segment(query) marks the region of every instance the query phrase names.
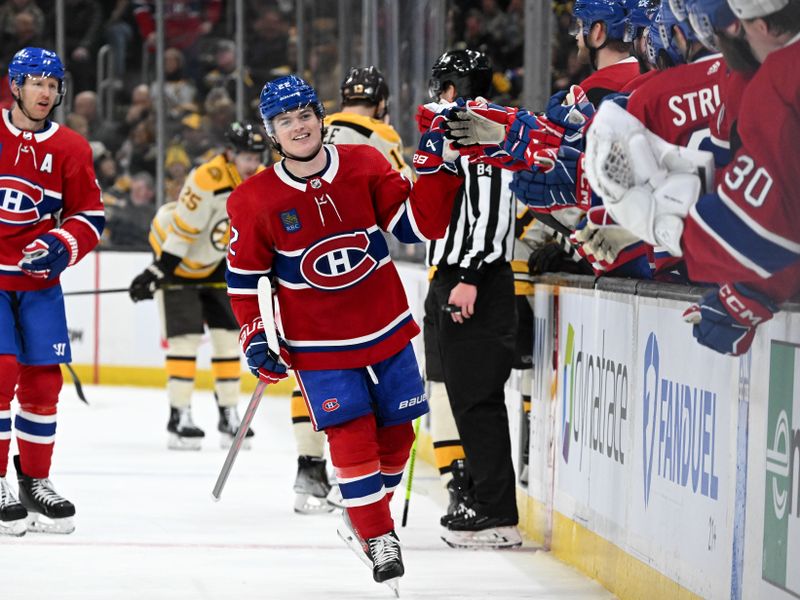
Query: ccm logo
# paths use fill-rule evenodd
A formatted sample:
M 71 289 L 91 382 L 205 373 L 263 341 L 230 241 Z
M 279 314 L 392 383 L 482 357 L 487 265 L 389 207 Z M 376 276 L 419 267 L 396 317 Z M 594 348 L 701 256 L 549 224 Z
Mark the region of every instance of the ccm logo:
M 403 409 L 407 408 L 412 407 L 419 404 L 425 403 L 427 400 L 424 395 L 421 395 L 408 400 L 401 401 L 398 407 L 399 409 Z
M 323 402 L 322 405 L 323 410 L 327 412 L 332 412 L 340 408 L 340 404 L 339 404 L 337 399 L 329 399 Z

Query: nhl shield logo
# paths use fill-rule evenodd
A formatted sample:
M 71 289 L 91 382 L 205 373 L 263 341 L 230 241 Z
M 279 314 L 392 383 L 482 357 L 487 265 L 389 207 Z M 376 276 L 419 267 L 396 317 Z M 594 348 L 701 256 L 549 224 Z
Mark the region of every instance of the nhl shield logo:
M 317 178 L 313 178 L 315 179 L 310 180 L 310 184 L 313 189 L 320 189 L 322 186 L 321 181 Z
M 284 230 L 290 233 L 298 231 L 301 229 L 301 224 L 296 209 L 292 209 L 280 213 L 280 217 Z

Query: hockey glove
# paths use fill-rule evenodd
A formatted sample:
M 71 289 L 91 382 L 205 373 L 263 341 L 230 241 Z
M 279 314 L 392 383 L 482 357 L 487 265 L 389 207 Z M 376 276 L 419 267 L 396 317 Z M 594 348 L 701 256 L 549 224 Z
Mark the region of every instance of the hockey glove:
M 591 203 L 591 191 L 584 176 L 582 162 L 583 154 L 567 145 L 557 149 L 546 148 L 535 151 L 531 158 L 534 169 L 516 172 L 510 185 L 511 190 L 519 200 L 525 203 L 535 212 L 550 212 L 573 207 L 589 210 Z
M 590 208 L 584 219 L 570 238 L 573 243 L 579 244 L 585 254 L 606 265 L 613 263 L 624 249 L 641 242 L 636 236 L 617 224 L 607 213 L 605 208 L 601 206 Z
M 535 115 L 524 110 L 519 110 L 515 117 L 502 144 L 502 149 L 516 160 L 525 162 L 529 167 L 533 165 L 534 153 L 538 150 L 551 147 L 558 148 L 561 144 L 563 133 L 563 128 L 557 126 L 540 116 Z
M 595 114 L 595 108 L 588 100 L 581 87 L 573 84 L 568 91 L 564 91 L 554 94 L 549 101 L 545 113 L 546 120 L 563 131 L 563 142 L 574 147 L 583 150 L 584 141 L 584 132 L 587 124 Z
M 458 148 L 475 145 L 501 145 L 506 136 L 506 128 L 513 120 L 516 110 L 488 102 L 484 99 L 479 99 L 466 101 L 465 105 L 453 109 L 449 112 L 448 119 L 444 125 L 446 137 L 453 142 L 453 147 Z
M 684 321 L 693 324 L 693 334 L 699 343 L 723 354 L 737 356 L 745 353 L 750 348 L 758 325 L 771 319 L 779 308 L 767 297 L 741 284 L 723 284 L 718 291 L 713 291 L 704 296 L 700 302 L 692 305 L 683 312 Z
M 422 104 L 418 106 L 415 118 L 419 132 L 424 133 L 429 130 L 433 120 L 441 110 L 443 105 L 436 102 L 431 102 L 426 104 Z
M 129 296 L 135 302 L 152 299 L 156 291 L 174 271 L 182 259 L 174 255 L 162 251 L 161 257 L 150 265 L 141 273 L 134 278 L 129 287 Z
M 434 174 L 443 168 L 454 174 L 458 173 L 455 162 L 459 157 L 458 153 L 450 147 L 450 141 L 445 138 L 442 126 L 446 121 L 445 116 L 440 114 L 434 117 L 429 130 L 421 136 L 418 148 L 413 157 L 412 161 L 418 175 Z
M 240 334 L 240 344 L 252 374 L 268 383 L 275 383 L 288 377 L 287 368 L 290 366 L 288 348 L 284 340 L 279 336 L 280 355 L 278 355 L 269 348 L 261 317 L 256 317 L 251 323 L 242 327 Z
M 24 274 L 37 279 L 55 279 L 69 266 L 77 261 L 77 242 L 67 231 L 59 230 L 56 234 L 54 230 L 40 236 L 23 248 L 23 258 L 19 261 L 18 265 Z

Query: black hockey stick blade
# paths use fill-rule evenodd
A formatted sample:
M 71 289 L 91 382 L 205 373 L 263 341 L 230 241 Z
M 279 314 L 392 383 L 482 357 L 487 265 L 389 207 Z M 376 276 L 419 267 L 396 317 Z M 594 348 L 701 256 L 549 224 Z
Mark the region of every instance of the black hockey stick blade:
M 75 386 L 77 395 L 78 395 L 79 399 L 87 405 L 89 405 L 88 401 L 83 391 L 82 385 L 80 380 L 76 372 L 72 367 L 70 363 L 64 363 L 72 378 Z

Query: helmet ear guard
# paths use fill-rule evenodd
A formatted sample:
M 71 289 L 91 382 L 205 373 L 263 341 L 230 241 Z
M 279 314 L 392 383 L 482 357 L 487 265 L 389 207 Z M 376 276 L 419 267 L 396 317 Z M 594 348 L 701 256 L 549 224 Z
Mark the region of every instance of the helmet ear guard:
M 242 152 L 263 153 L 267 148 L 267 141 L 265 136 L 257 125 L 249 121 L 234 121 L 227 129 L 225 135 L 228 144 L 235 152 Z

